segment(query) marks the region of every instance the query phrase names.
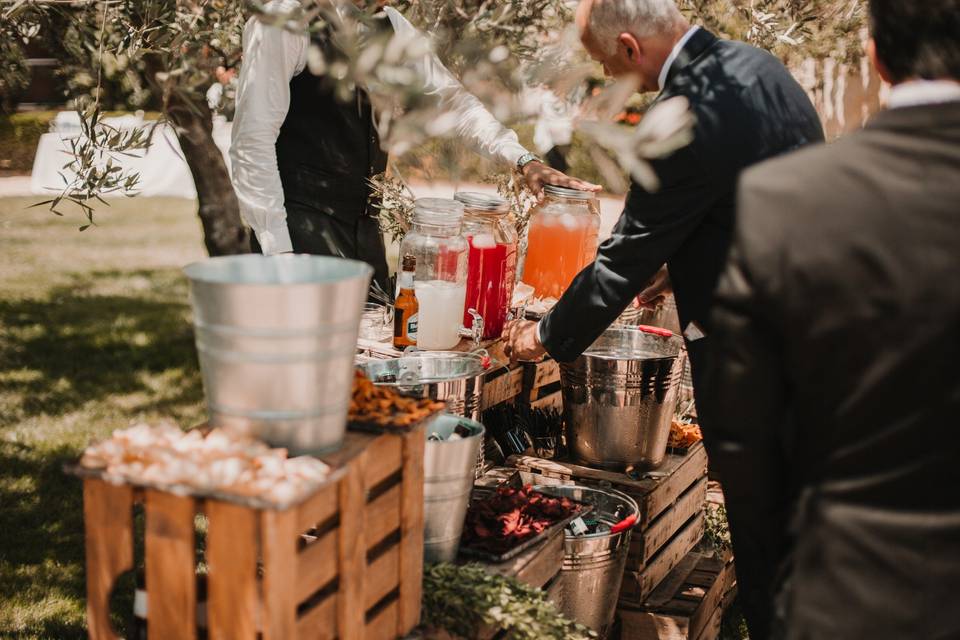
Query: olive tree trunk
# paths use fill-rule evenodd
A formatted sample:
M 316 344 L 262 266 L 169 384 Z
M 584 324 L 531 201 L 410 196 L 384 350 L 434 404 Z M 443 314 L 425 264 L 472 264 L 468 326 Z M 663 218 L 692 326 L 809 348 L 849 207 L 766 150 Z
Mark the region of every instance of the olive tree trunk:
M 250 243 L 247 228 L 243 225 L 239 212 L 239 206 L 225 161 L 213 138 L 212 114 L 206 104 L 172 106 L 168 111 L 169 118 L 175 126 L 182 151 L 195 183 L 199 206 L 198 212 L 202 225 L 206 249 L 210 256 L 250 253 Z

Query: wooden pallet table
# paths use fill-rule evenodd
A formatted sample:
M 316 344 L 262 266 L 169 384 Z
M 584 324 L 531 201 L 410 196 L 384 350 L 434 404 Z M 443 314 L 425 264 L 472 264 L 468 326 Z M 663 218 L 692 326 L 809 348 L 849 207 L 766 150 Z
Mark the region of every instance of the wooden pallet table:
M 527 456 L 514 456 L 508 462 L 519 469 L 524 482 L 551 484 L 581 483 L 586 485 L 604 483 L 631 496 L 638 503 L 640 515 L 633 533 L 620 599 L 621 604 L 641 605 L 654 589 L 702 538 L 704 527 L 704 509 L 707 487 L 707 457 L 702 445 L 698 443 L 683 455 L 668 455 L 662 466 L 655 473 L 637 480 L 623 473 L 594 469 L 570 463 L 545 460 Z
M 617 615 L 620 621 L 621 635 L 619 640 L 717 640 L 723 616 L 736 594 L 736 580 L 732 554 L 728 551 L 719 555 L 697 551 L 692 551 L 677 565 L 651 594 L 639 609 L 620 608 Z
M 387 639 L 405 635 L 418 625 L 421 605 L 423 536 L 423 467 L 424 435 L 422 427 L 403 435 L 374 435 L 348 432 L 341 451 L 321 458 L 335 469 L 332 477 L 298 505 L 280 509 L 248 499 L 172 493 L 158 488 L 111 484 L 92 473 L 78 471 L 83 477 L 87 575 L 87 613 L 90 639 L 116 639 L 109 621 L 109 597 L 119 575 L 133 568 L 134 504 L 143 504 L 145 515 L 145 561 L 147 638 L 198 638 L 198 608 L 206 604 L 206 636 L 212 640 Z M 207 565 L 205 603 L 198 603 L 195 517 L 202 513 L 208 521 L 202 561 Z

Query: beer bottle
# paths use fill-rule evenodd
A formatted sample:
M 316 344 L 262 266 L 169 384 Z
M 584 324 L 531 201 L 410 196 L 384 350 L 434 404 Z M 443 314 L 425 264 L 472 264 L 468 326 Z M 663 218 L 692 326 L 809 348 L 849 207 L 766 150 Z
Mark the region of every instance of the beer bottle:
M 397 285 L 399 292 L 395 303 L 394 328 L 394 338 L 393 343 L 395 348 L 402 349 L 406 347 L 416 345 L 416 341 L 418 317 L 418 305 L 414 289 L 414 276 L 416 265 L 415 256 L 408 254 L 403 256 Z

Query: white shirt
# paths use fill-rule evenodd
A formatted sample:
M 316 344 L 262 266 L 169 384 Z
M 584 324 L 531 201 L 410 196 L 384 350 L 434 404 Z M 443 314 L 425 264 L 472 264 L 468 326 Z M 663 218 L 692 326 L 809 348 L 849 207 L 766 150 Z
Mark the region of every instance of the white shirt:
M 283 191 L 277 163 L 275 144 L 290 105 L 290 80 L 305 69 L 310 42 L 307 34 L 298 34 L 266 24 L 254 17 L 245 26 L 243 36 L 243 60 L 238 84 L 230 153 L 234 188 L 238 198 L 241 216 L 254 231 L 265 255 L 293 251 L 286 220 Z M 515 132 L 505 127 L 491 115 L 477 98 L 466 91 L 460 83 L 443 65 L 435 54 L 431 53 L 415 63 L 417 74 L 423 81 L 427 92 L 440 98 L 457 118 L 457 133 L 468 140 L 482 154 L 491 159 L 513 165 L 527 151 L 519 142 Z M 388 7 L 385 11 L 395 32 L 407 36 L 414 34 L 425 37 L 397 11 Z M 288 13 L 299 5 L 298 0 L 273 0 L 266 5 L 267 12 Z
M 658 83 L 661 91 L 664 89 L 668 74 L 677 57 L 690 39 L 700 28 L 699 26 L 692 26 L 681 38 L 675 45 L 670 54 L 665 61 L 660 71 Z
M 887 105 L 891 109 L 914 106 L 960 101 L 960 82 L 947 80 L 932 81 L 928 80 L 912 80 L 895 85 L 891 90 Z

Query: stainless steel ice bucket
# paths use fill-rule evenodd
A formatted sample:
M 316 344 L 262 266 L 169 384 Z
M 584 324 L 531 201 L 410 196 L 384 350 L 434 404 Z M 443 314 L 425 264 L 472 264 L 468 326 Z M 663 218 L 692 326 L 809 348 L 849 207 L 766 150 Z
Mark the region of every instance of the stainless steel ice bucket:
M 597 631 L 603 638 L 610 629 L 613 622 L 629 549 L 632 526 L 613 534 L 609 529 L 630 516 L 639 517 L 638 504 L 626 494 L 610 489 L 599 489 L 575 485 L 551 486 L 534 486 L 537 491 L 550 495 L 564 497 L 593 506 L 593 511 L 584 518 L 600 521 L 607 530 L 580 536 L 565 535 L 563 563 L 555 592 L 560 611 L 564 616 Z
M 682 374 L 681 339 L 677 336 L 665 337 L 640 328 L 614 328 L 608 330 L 575 362 L 561 364 L 563 407 L 569 449 L 577 460 L 592 466 L 621 469 L 628 466 L 649 470 L 661 464 L 665 455 L 671 421 L 677 404 L 677 393 Z
M 474 468 L 483 438 L 484 428 L 480 423 L 457 416 L 442 415 L 429 425 L 427 436 L 435 433 L 441 437 L 439 441 L 427 440 L 424 457 L 424 561 L 429 562 L 451 562 L 455 560 L 474 481 Z M 471 431 L 469 436 L 455 440 L 446 440 L 459 424 Z
M 196 340 L 211 425 L 248 433 L 274 446 L 287 447 L 293 454 L 320 453 L 337 448 L 342 443 L 354 371 L 354 356 L 360 319 L 373 270 L 366 263 L 337 258 L 291 254 L 272 256 L 250 255 L 213 258 L 188 265 L 184 270 L 190 281 Z
M 475 420 L 479 420 L 480 406 L 485 371 L 479 354 L 441 351 L 414 351 L 399 358 L 367 361 L 359 366 L 375 384 L 392 386 L 406 394 L 447 402 L 447 412 Z

